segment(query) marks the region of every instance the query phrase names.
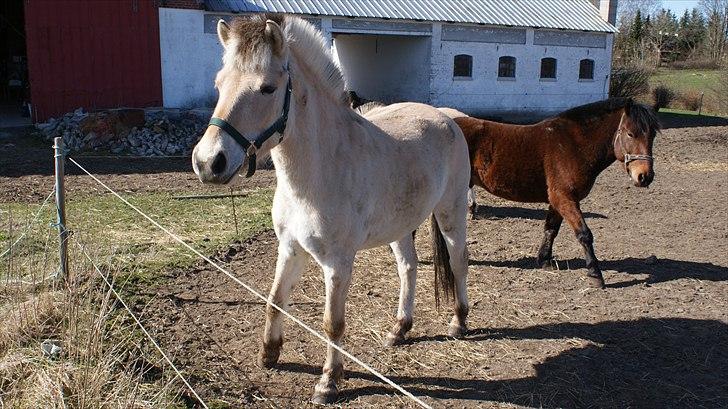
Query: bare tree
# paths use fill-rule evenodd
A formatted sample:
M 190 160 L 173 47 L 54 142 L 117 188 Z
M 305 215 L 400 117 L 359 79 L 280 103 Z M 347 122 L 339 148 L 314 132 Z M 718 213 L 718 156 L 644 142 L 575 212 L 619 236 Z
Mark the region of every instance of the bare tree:
M 678 36 L 679 24 L 676 16 L 669 10 L 663 9 L 655 15 L 646 31 L 646 39 L 645 43 L 651 48 L 654 53 L 654 57 L 652 62 L 656 67 L 660 67 L 665 49 L 674 49 L 678 42 Z
M 715 61 L 719 62 L 725 57 L 728 46 L 728 0 L 700 0 L 700 7 L 707 20 L 707 35 L 706 44 L 708 56 Z
M 643 16 L 652 16 L 658 13 L 662 8 L 662 0 L 620 0 L 618 7 L 618 21 L 632 21 L 638 9 Z

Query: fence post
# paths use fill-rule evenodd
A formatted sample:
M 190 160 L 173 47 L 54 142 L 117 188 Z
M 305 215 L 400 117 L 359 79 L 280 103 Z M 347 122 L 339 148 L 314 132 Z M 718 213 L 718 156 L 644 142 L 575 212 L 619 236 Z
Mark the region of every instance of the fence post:
M 55 179 L 55 195 L 57 210 L 57 225 L 59 233 L 59 255 L 60 265 L 59 278 L 65 281 L 68 275 L 67 244 L 68 232 L 66 226 L 65 201 L 64 174 L 65 175 L 64 167 L 65 159 L 63 137 L 56 137 L 54 140 Z
M 702 115 L 702 111 L 704 95 L 706 93 L 702 92 L 701 93 L 699 107 L 698 116 Z

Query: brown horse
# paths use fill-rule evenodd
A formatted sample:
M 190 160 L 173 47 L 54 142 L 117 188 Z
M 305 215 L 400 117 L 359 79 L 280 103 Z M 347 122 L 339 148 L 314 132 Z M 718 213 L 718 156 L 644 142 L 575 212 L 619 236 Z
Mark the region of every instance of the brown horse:
M 523 126 L 504 124 L 468 117 L 458 117 L 450 113 L 463 131 L 468 142 L 471 162 L 471 186 L 476 185 L 499 197 L 518 202 L 543 202 L 549 204 L 545 225 L 545 234 L 537 256 L 538 264 L 544 268 L 553 268 L 552 245 L 564 218 L 570 224 L 584 250 L 588 275 L 593 286 L 604 288 L 604 281 L 593 248 L 593 236 L 584 219 L 579 202 L 588 195 L 598 175 L 616 160 L 621 161 L 636 186 L 647 187 L 654 178 L 652 151 L 653 140 L 660 126 L 654 110 L 626 98 L 615 98 L 578 107 L 534 125 Z M 475 210 L 476 204 L 472 199 L 471 212 Z

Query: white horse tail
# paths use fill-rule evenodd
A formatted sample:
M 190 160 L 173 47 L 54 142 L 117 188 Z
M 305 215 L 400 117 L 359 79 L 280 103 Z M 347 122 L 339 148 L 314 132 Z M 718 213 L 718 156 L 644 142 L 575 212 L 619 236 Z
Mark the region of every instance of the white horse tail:
M 440 301 L 440 291 L 444 293 L 446 302 L 455 296 L 455 277 L 450 262 L 450 257 L 445 239 L 440 230 L 438 223 L 434 214 L 432 214 L 430 226 L 431 228 L 431 237 L 433 248 L 433 263 L 435 275 L 435 298 L 436 308 L 439 309 Z

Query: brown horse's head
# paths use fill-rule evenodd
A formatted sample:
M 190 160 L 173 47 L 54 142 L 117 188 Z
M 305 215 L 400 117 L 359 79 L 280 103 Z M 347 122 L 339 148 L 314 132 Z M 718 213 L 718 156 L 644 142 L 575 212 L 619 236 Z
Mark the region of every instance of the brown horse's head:
M 655 112 L 649 107 L 628 100 L 624 107 L 619 126 L 616 132 L 614 142 L 614 151 L 617 159 L 622 161 L 634 184 L 639 187 L 648 187 L 654 178 L 652 149 L 654 138 L 661 127 Z
M 241 167 L 258 158 L 265 156 L 279 141 L 278 133 L 282 133 L 280 126 L 268 133 L 281 117 L 285 102 L 290 95 L 287 85 L 289 78 L 288 68 L 289 48 L 282 27 L 285 18 L 279 15 L 260 15 L 250 18 L 237 18 L 229 25 L 221 19 L 217 27 L 219 39 L 224 48 L 223 65 L 215 79 L 215 86 L 220 94 L 213 115 L 213 120 L 219 121 L 210 125 L 192 153 L 193 170 L 204 183 L 231 183 Z M 260 138 L 267 133 L 276 134 L 271 138 Z

